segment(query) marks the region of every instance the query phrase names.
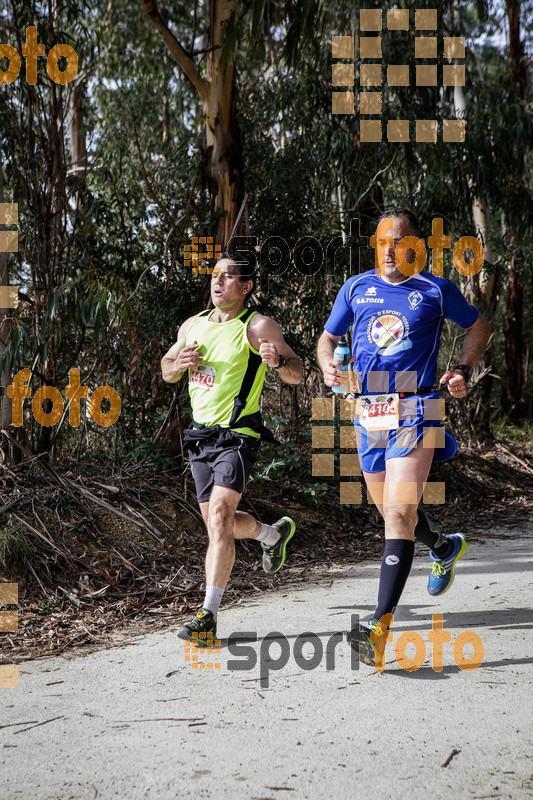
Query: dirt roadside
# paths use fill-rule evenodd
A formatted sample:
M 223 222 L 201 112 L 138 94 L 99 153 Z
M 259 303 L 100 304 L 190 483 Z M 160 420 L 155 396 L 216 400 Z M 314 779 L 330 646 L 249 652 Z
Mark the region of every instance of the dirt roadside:
M 33 562 L 33 573 L 18 574 L 16 567 L 5 578 L 19 583 L 19 628 L 16 633 L 2 634 L 3 644 L 0 663 L 16 664 L 31 658 L 90 652 L 113 645 L 127 637 L 168 627 L 191 615 L 203 598 L 203 558 L 207 541 L 199 519 L 172 501 L 159 498 L 151 505 L 151 488 L 140 480 L 138 493 L 153 519 L 166 536 L 160 544 L 150 532 L 100 508 L 93 511 L 98 530 L 93 530 L 87 518 L 63 525 L 59 542 L 70 561 L 43 546 L 38 536 L 31 537 L 41 559 Z M 250 598 L 327 579 L 338 570 L 382 555 L 382 525 L 374 508 L 367 506 L 341 506 L 323 499 L 313 508 L 292 498 L 290 486 L 272 487 L 266 483 L 252 487 L 244 505 L 259 518 L 271 522 L 290 511 L 297 524 L 297 535 L 286 565 L 280 575 L 268 576 L 262 571 L 257 546 L 249 542 L 238 542 L 235 568 L 224 601 L 224 608 L 230 608 Z M 524 449 L 512 453 L 501 443 L 486 453 L 463 452 L 451 463 L 439 467 L 432 479 L 446 482 L 446 504 L 426 508 L 445 532 L 462 531 L 472 540 L 499 537 L 497 531 L 527 530 L 533 516 L 533 471 L 531 455 Z M 118 509 L 132 508 L 121 495 L 115 504 Z M 338 483 L 331 482 L 331 498 L 338 497 Z M 49 508 L 42 508 L 39 513 L 44 526 Z

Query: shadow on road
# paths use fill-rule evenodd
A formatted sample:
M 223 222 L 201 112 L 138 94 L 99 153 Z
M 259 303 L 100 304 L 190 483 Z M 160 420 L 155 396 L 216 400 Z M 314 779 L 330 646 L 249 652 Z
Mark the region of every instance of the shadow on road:
M 396 666 L 392 669 L 387 668 L 382 674 L 413 679 L 432 680 L 446 679 L 462 671 L 456 664 L 443 666 L 442 672 L 435 672 L 430 664 L 425 664 L 415 671 L 409 672 Z M 515 658 L 509 658 L 491 661 L 483 661 L 478 669 L 510 667 L 529 664 L 533 664 L 533 657 Z M 491 681 L 486 682 L 491 683 Z

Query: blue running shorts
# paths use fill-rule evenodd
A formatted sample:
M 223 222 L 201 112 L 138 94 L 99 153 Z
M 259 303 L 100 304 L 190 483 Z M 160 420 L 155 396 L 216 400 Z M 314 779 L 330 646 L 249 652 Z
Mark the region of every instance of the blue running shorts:
M 433 393 L 400 398 L 398 428 L 389 430 L 367 430 L 356 420 L 354 421 L 357 446 L 361 467 L 364 472 L 374 473 L 384 471 L 386 459 L 405 456 L 418 446 L 434 447 L 434 462 L 445 461 L 452 458 L 457 450 L 457 444 L 453 436 L 443 429 L 440 418 L 439 393 Z

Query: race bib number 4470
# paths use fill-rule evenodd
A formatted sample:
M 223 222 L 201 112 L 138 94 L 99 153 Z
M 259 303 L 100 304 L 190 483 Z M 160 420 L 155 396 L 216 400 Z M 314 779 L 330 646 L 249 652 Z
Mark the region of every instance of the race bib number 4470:
M 399 397 L 398 393 L 383 395 L 363 395 L 358 398 L 359 421 L 361 425 L 367 429 L 379 429 L 381 430 L 394 429 L 398 427 L 399 412 Z
M 190 371 L 189 385 L 208 390 L 213 389 L 216 375 L 216 371 L 214 367 L 206 365 L 201 365 L 197 368 Z

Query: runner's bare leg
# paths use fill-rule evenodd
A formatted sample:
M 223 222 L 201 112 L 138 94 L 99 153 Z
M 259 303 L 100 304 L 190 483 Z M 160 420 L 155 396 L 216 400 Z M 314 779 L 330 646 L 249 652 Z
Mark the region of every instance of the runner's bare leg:
M 234 539 L 242 539 L 255 538 L 260 533 L 261 527 L 261 523 L 257 520 L 249 513 L 238 510 L 235 513 L 233 532 Z M 209 501 L 198 503 L 207 529 L 207 523 L 209 511 Z
M 375 473 L 362 472 L 373 500 L 385 521 L 385 539 L 405 539 L 414 540 L 414 531 L 417 520 L 417 510 L 429 472 L 433 458 L 434 448 L 424 447 L 421 441 L 418 446 L 403 457 L 387 459 L 386 470 Z
M 237 512 L 237 507 L 242 495 L 233 489 L 214 485 L 208 502 L 200 503 L 201 512 L 207 527 L 209 541 L 205 564 L 206 572 L 206 585 L 210 586 L 225 587 L 231 573 L 235 558 L 235 538 L 254 538 L 259 533 L 260 525 L 252 516 L 244 512 Z

